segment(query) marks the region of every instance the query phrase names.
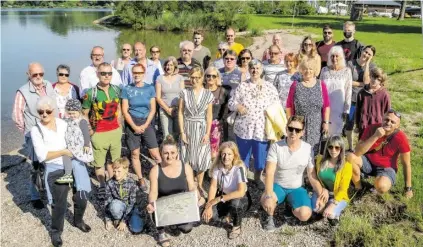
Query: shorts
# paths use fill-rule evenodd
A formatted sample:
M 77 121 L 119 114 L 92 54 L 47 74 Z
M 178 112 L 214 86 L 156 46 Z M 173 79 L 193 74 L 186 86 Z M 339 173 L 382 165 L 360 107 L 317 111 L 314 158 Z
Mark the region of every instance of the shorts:
M 364 154 L 362 157 L 362 163 L 361 172 L 366 175 L 370 176 L 379 177 L 383 176 L 387 177 L 391 180 L 391 184 L 395 186 L 396 178 L 396 172 L 393 168 L 389 167 L 388 168 L 373 166 Z
M 282 187 L 278 184 L 274 183 L 273 188 L 273 190 L 276 195 L 278 200 L 278 204 L 282 204 L 285 200 L 286 199 L 293 209 L 300 208 L 298 207 L 306 206 L 310 208 L 311 209 L 312 207 L 311 200 L 305 188 L 301 187 L 294 189 L 287 189 Z
M 144 133 L 140 134 L 136 134 L 129 125 L 130 124 L 125 124 L 125 130 L 126 140 L 128 147 L 131 151 L 138 149 L 141 147 L 141 141 L 145 144 L 148 149 L 158 148 L 158 144 L 157 142 L 155 130 L 153 126 L 153 123 L 149 123 L 151 124 L 145 129 Z M 132 117 L 133 122 L 138 126 L 139 126 L 145 123 L 147 119 L 139 118 Z
M 352 131 L 354 129 L 355 119 L 355 113 L 356 107 L 355 103 L 352 103 L 351 105 L 349 114 L 345 124 L 345 130 L 350 131 Z
M 91 140 L 93 149 L 94 160 L 91 164 L 95 167 L 100 168 L 98 167 L 103 167 L 106 161 L 106 155 L 110 150 L 111 159 L 111 163 L 121 157 L 121 146 L 122 130 L 119 126 L 117 129 L 105 132 L 96 132 L 91 136 Z

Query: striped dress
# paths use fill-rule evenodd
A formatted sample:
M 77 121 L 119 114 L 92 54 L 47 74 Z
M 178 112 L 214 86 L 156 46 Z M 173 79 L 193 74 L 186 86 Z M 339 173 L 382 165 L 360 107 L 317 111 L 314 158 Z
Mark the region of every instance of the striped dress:
M 203 89 L 198 96 L 198 100 L 196 100 L 193 90 L 190 87 L 181 91 L 180 97 L 184 102 L 184 110 L 183 114 L 184 124 L 184 131 L 186 135 L 188 144 L 187 145 L 181 141 L 181 158 L 184 163 L 189 163 L 192 167 L 194 171 L 205 171 L 211 166 L 211 149 L 209 143 L 205 144 L 201 143 L 202 139 L 206 133 L 207 126 L 206 119 L 208 105 L 211 104 L 214 99 L 213 95 L 208 89 Z

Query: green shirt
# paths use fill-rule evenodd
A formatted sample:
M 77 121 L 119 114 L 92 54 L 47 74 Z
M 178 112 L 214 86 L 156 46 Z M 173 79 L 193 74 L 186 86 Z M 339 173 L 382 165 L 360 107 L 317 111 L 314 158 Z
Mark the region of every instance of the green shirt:
M 328 168 L 324 169 L 321 169 L 319 173 L 319 176 L 324 185 L 329 191 L 333 191 L 334 188 L 334 184 L 336 175 L 334 171 L 334 168 Z
M 108 89 L 108 93 L 110 98 L 108 98 L 105 92 L 99 87 L 89 89 L 86 93 L 83 98 L 82 109 L 90 109 L 90 123 L 93 129 L 97 132 L 104 132 L 114 130 L 119 128 L 118 118 L 118 111 L 120 100 L 119 98 L 120 94 L 120 88 L 114 85 L 110 85 Z M 93 99 L 93 92 L 95 97 Z

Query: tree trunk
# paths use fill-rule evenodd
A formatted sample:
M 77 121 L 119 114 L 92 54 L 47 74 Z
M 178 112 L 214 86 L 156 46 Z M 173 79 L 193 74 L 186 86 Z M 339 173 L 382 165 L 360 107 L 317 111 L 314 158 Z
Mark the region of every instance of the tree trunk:
M 404 0 L 401 2 L 401 6 L 400 13 L 397 20 L 404 20 L 406 6 L 406 2 L 408 1 Z

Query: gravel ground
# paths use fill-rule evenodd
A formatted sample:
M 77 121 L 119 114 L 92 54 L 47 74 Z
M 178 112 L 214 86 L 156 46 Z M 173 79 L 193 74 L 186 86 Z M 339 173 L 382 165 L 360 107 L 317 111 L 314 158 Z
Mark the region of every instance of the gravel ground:
M 189 234 L 171 237 L 172 246 L 196 246 L 200 247 L 227 246 L 264 246 L 268 247 L 279 246 L 320 246 L 327 245 L 332 236 L 327 223 L 323 220 L 308 224 L 301 224 L 294 219 L 284 219 L 282 207 L 278 209 L 275 217 L 278 230 L 273 233 L 264 232 L 261 228 L 261 224 L 264 219 L 264 214 L 258 204 L 261 193 L 255 187 L 249 186 L 253 201 L 253 206 L 245 216 L 242 225 L 242 233 L 240 237 L 231 241 L 227 237 L 227 229 L 223 226 L 211 226 L 199 223 Z M 7 155 L 2 155 L 1 192 L 1 246 L 51 246 L 49 235 L 51 217 L 48 209 L 36 210 L 32 208 L 28 194 L 28 183 L 30 175 L 30 165 L 26 162 L 19 162 L 23 159 L 16 156 L 16 151 Z M 147 229 L 141 235 L 133 235 L 128 232 L 120 232 L 116 230 L 106 231 L 104 228 L 102 212 L 96 199 L 91 196 L 84 218 L 85 222 L 92 227 L 92 231 L 87 234 L 72 226 L 73 218 L 73 209 L 71 196 L 69 192 L 68 201 L 68 210 L 66 216 L 63 237 L 64 246 L 116 246 L 120 245 L 133 246 L 156 246 L 156 231 L 151 226 L 151 222 L 147 220 Z M 285 51 L 297 52 L 303 36 L 296 36 L 282 30 L 271 30 L 261 37 L 254 38 L 254 44 L 249 47 L 255 57 L 260 58 L 265 48 L 270 46 L 273 33 L 280 33 Z M 141 201 L 141 208 L 145 208 L 146 195 L 140 195 Z M 97 181 L 92 180 L 95 193 Z M 145 219 L 149 218 L 145 215 Z

